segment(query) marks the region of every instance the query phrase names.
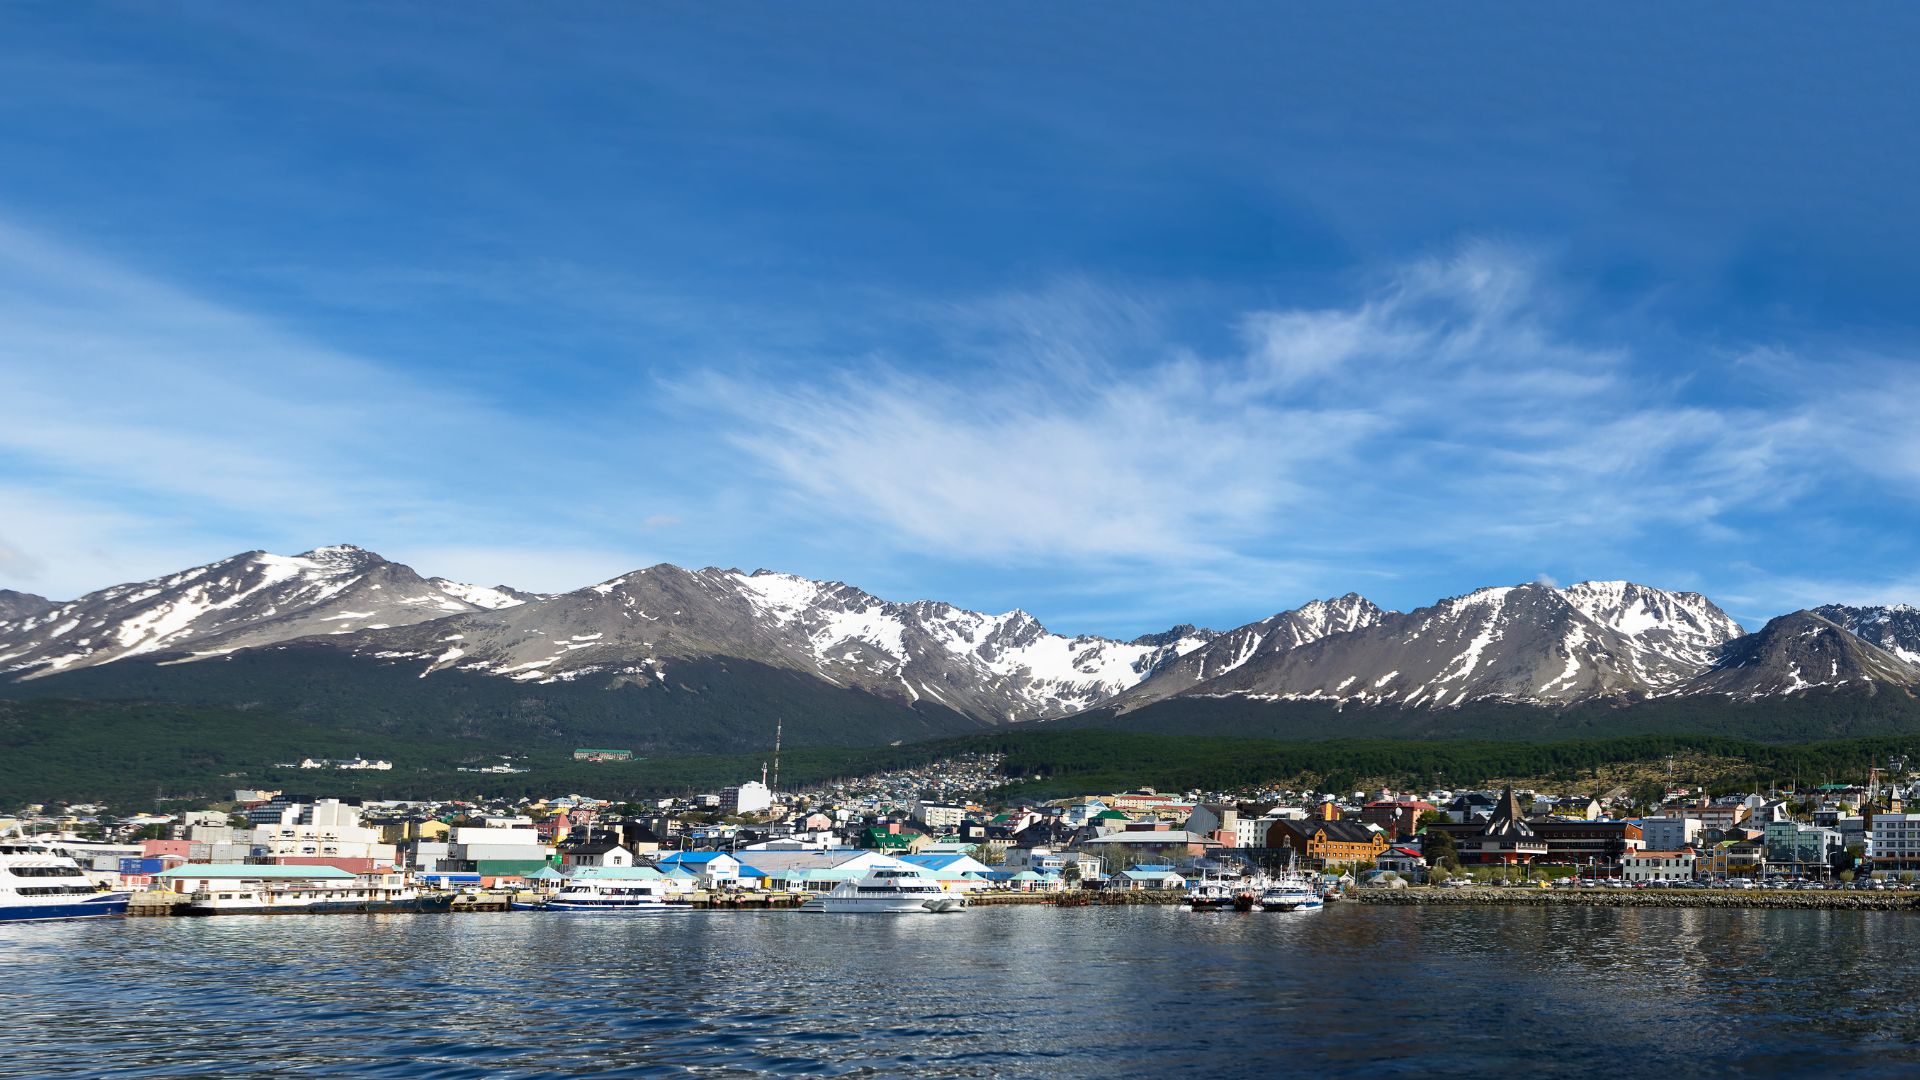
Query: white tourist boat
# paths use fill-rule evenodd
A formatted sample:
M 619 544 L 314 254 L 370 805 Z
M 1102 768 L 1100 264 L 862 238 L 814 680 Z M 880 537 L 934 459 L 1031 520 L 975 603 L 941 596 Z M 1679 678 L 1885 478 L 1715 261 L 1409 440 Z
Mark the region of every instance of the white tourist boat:
M 885 914 L 956 913 L 966 908 L 966 897 L 946 892 L 936 882 L 912 870 L 897 868 L 877 867 L 860 879 L 846 881 L 807 905 L 808 908 L 835 913 L 880 913 Z
M 198 916 L 231 915 L 429 913 L 451 911 L 454 893 L 422 890 L 407 875 L 396 873 L 328 876 L 232 878 L 213 882 L 191 892 L 183 914 Z M 297 869 L 263 866 L 260 871 Z M 193 865 L 181 868 L 192 872 Z
M 1324 901 L 1313 875 L 1295 871 L 1288 871 L 1269 878 L 1256 903 L 1260 911 L 1295 911 L 1318 910 L 1324 906 Z
M 550 898 L 535 904 L 514 903 L 516 909 L 561 912 L 654 912 L 674 910 L 691 910 L 691 900 L 686 893 L 674 888 L 668 881 L 624 878 L 584 878 L 567 880 Z
M 47 844 L 22 839 L 0 838 L 0 922 L 78 919 L 123 915 L 128 907 L 129 893 L 121 891 L 104 891 L 89 878 L 76 861 Z

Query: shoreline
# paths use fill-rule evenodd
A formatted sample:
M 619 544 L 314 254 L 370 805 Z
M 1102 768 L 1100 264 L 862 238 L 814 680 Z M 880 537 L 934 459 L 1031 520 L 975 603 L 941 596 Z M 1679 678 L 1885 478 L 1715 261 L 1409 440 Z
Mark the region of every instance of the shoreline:
M 1477 887 L 1443 889 L 1420 887 L 1404 889 L 1356 889 L 1346 894 L 1346 900 L 1361 904 L 1392 906 L 1442 906 L 1712 908 L 1765 908 L 1788 909 L 1876 910 L 1885 911 L 1920 910 L 1920 892 L 1878 893 L 1734 890 L 1545 889 Z

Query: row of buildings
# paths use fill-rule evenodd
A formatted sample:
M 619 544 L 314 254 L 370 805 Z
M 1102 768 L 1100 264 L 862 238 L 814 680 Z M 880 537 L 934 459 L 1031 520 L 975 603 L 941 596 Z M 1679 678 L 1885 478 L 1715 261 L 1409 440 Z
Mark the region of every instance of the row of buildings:
M 452 884 L 508 885 L 581 872 L 671 872 L 706 887 L 787 887 L 803 876 L 857 866 L 864 853 L 966 878 L 972 888 L 1167 887 L 1224 865 L 1281 864 L 1422 878 L 1429 862 L 1444 859 L 1469 866 L 1572 866 L 1594 875 L 1648 880 L 1763 874 L 1816 878 L 1847 869 L 1888 872 L 1920 870 L 1920 814 L 1907 814 L 1898 794 L 1837 787 L 1804 794 L 1759 793 L 1707 799 L 1697 791 L 1673 791 L 1654 814 L 1628 815 L 1622 798 L 1556 797 L 1512 790 L 1343 793 L 1268 791 L 1256 799 L 1138 790 L 1038 804 L 985 809 L 966 789 L 995 781 L 994 761 L 981 756 L 786 794 L 753 780 L 717 792 L 619 806 L 578 796 L 491 802 L 361 802 L 239 791 L 230 808 L 127 821 L 150 830 L 163 821 L 168 835 L 97 848 L 130 887 L 138 887 L 185 863 L 331 866 L 357 874 L 408 870 Z

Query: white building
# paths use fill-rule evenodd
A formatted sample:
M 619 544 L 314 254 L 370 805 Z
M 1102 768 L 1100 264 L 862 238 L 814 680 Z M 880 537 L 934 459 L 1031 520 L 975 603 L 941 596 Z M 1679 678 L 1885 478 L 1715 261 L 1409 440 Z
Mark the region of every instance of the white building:
M 723 888 L 740 883 L 748 875 L 742 874 L 742 861 L 725 852 L 677 852 L 663 856 L 658 860 L 657 868 L 664 872 L 677 868 L 695 876 L 702 888 Z
M 1692 845 L 1697 842 L 1703 824 L 1698 817 L 1650 817 L 1642 819 L 1641 824 L 1644 848 L 1659 851 L 1675 851 Z
M 1872 816 L 1867 843 L 1867 855 L 1876 870 L 1905 870 L 1920 869 L 1920 814 L 1901 814 L 1877 813 Z
M 453 829 L 444 861 L 437 868 L 443 871 L 459 871 L 466 864 L 477 864 L 485 862 L 526 862 L 545 861 L 552 852 L 540 840 L 537 830 L 529 825 L 523 828 L 517 823 L 527 819 L 505 819 L 516 823 L 502 826 L 462 827 Z
M 246 842 L 247 838 L 231 826 L 229 817 L 226 813 L 217 811 L 188 811 L 181 816 L 185 834 L 184 838 L 194 843 L 227 845 Z
M 563 872 L 583 867 L 631 867 L 635 865 L 632 853 L 612 840 L 601 839 L 589 841 L 565 844 L 561 846 Z
M 740 785 L 723 789 L 720 804 L 723 811 L 734 814 L 756 813 L 768 809 L 772 804 L 771 792 L 767 785 L 758 781 L 749 781 Z
M 396 860 L 395 846 L 381 842 L 380 830 L 360 825 L 360 808 L 334 799 L 322 799 L 301 811 L 297 821 L 258 825 L 253 831 L 251 840 L 254 855 L 272 858 L 317 858 L 368 859 L 391 864 Z
M 931 829 L 951 829 L 960 825 L 965 819 L 966 811 L 964 806 L 950 804 L 938 803 L 922 800 L 917 805 L 917 816 Z
M 1691 880 L 1694 875 L 1695 853 L 1689 849 L 1675 850 L 1642 850 L 1622 856 L 1622 878 L 1627 882 L 1646 881 L 1663 881 L 1670 882 Z

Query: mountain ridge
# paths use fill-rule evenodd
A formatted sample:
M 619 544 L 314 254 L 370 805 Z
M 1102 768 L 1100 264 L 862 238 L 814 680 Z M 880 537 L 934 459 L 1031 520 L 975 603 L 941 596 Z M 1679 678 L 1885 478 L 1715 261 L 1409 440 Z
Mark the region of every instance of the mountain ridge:
M 533 694 L 558 685 L 665 690 L 690 663 L 721 672 L 730 660 L 789 673 L 912 711 L 932 709 L 988 724 L 1018 723 L 1105 709 L 1119 715 L 1173 699 L 1239 699 L 1250 705 L 1308 702 L 1392 710 L 1453 710 L 1475 702 L 1551 709 L 1689 696 L 1745 701 L 1821 688 L 1852 694 L 1913 686 L 1920 669 L 1920 609 L 1829 605 L 1805 615 L 1834 635 L 1815 656 L 1769 627 L 1752 636 L 1703 595 L 1619 581 L 1491 586 L 1402 613 L 1386 610 L 1356 593 L 1314 601 L 1223 632 L 1183 624 L 1130 639 L 1054 634 L 1022 608 L 990 615 L 934 600 L 888 601 L 841 581 L 819 581 L 776 571 L 658 564 L 566 592 L 546 595 L 428 577 L 353 545 L 333 545 L 286 557 L 257 550 L 143 582 L 113 586 L 65 603 L 0 591 L 0 679 L 32 681 L 139 657 L 167 670 L 142 685 L 194 680 L 196 665 L 263 650 L 325 650 L 369 664 L 402 667 L 425 681 L 452 671 L 501 680 Z M 1807 677 L 1822 662 L 1829 678 Z

